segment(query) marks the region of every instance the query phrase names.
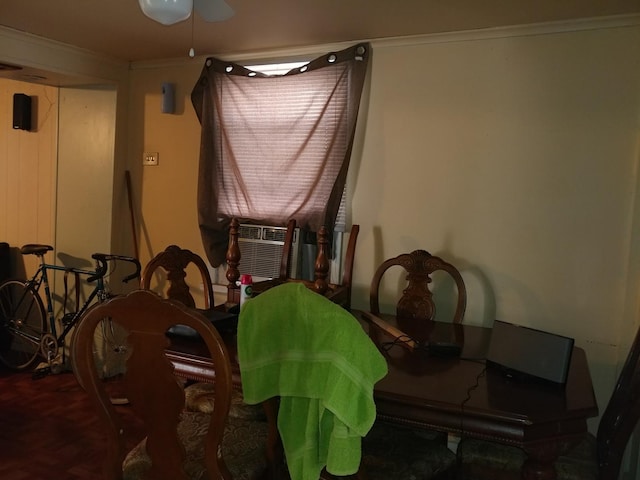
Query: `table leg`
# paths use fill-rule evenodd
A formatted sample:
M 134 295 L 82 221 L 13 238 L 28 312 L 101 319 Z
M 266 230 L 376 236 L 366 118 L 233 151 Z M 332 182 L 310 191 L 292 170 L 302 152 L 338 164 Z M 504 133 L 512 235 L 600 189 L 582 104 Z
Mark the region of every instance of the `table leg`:
M 525 445 L 524 449 L 527 454 L 527 459 L 522 467 L 521 478 L 524 480 L 557 480 L 557 474 L 554 465 L 559 456 L 565 454 L 578 443 L 582 438 L 563 438 L 549 439 L 543 443 Z
M 535 458 L 530 455 L 523 465 L 521 475 L 523 480 L 556 480 L 557 478 L 556 472 L 553 464 L 555 459 L 550 460 L 542 460 L 538 458 Z

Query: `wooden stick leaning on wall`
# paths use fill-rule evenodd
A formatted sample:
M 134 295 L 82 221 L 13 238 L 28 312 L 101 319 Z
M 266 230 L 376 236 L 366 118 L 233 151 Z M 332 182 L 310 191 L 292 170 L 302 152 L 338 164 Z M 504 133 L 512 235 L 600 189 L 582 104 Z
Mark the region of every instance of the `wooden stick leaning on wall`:
M 134 256 L 137 260 L 139 258 L 138 245 L 135 220 L 133 205 L 133 198 L 131 180 L 130 174 L 129 170 L 125 170 L 125 175 L 126 185 L 128 197 L 128 202 L 131 224 L 133 240 L 134 248 Z

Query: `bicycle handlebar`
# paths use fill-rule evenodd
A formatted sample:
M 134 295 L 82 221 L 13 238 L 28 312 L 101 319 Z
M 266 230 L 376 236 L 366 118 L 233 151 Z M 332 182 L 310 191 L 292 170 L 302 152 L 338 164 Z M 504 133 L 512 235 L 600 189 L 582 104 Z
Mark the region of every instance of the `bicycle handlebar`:
M 91 257 L 96 260 L 98 266 L 95 274 L 87 278 L 87 282 L 92 282 L 100 278 L 105 276 L 108 270 L 108 262 L 111 260 L 118 260 L 135 264 L 135 272 L 122 279 L 123 283 L 127 283 L 131 280 L 140 276 L 141 269 L 141 265 L 138 259 L 127 256 L 110 254 L 94 253 Z
M 98 266 L 97 266 L 95 274 L 88 277 L 86 282 L 91 283 L 100 278 L 104 277 L 108 270 L 108 266 L 104 257 L 99 254 L 93 254 L 92 256 L 96 261 Z

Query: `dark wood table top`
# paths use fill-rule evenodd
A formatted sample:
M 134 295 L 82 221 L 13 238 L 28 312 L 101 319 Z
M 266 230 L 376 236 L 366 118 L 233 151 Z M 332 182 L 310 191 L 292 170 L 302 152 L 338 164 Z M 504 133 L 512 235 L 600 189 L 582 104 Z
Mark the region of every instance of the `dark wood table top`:
M 583 434 L 586 430 L 586 419 L 599 414 L 585 352 L 580 348 L 574 347 L 568 380 L 563 388 L 537 382 L 506 377 L 500 370 L 485 366 L 484 360 L 491 336 L 491 329 L 461 324 L 455 325 L 435 322 L 428 335 L 422 335 L 422 340 L 450 341 L 456 339 L 464 345 L 460 357 L 444 358 L 429 356 L 428 352 L 417 350 L 411 351 L 398 345 L 388 348 L 391 338 L 382 333 L 370 332 L 372 337 L 388 360 L 389 374 L 374 386 L 379 416 L 401 422 L 408 420 L 412 423 L 457 433 L 489 438 L 498 438 L 504 442 L 520 445 L 543 438 L 551 434 Z
M 567 383 L 563 389 L 534 382 L 508 378 L 499 370 L 485 367 L 484 360 L 491 336 L 491 329 L 475 326 L 434 322 L 428 328 L 414 329 L 410 326 L 402 325 L 403 330 L 419 340 L 456 341 L 463 345 L 460 357 L 434 357 L 421 350 L 411 351 L 399 345 L 392 345 L 392 338 L 361 319 L 360 311 L 354 312 L 388 361 L 389 373 L 375 385 L 374 392 L 379 419 L 469 436 L 494 440 L 524 448 L 540 478 L 555 478 L 550 462 L 587 434 L 587 419 L 599 415 L 585 352 L 580 348 L 574 347 Z M 213 381 L 210 359 L 201 356 L 197 343 L 192 340 L 175 339 L 167 354 L 176 367 L 176 373 L 195 380 Z M 236 375 L 236 382 L 240 383 L 234 335 L 232 331 L 222 332 L 230 351 Z

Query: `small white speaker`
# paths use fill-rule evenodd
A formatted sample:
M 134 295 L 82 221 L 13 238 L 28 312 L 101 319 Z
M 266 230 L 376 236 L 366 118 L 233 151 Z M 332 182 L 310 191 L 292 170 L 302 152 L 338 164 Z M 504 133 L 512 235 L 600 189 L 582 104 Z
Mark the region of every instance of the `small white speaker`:
M 175 111 L 175 86 L 171 83 L 166 82 L 162 84 L 162 113 L 168 113 L 173 114 Z

